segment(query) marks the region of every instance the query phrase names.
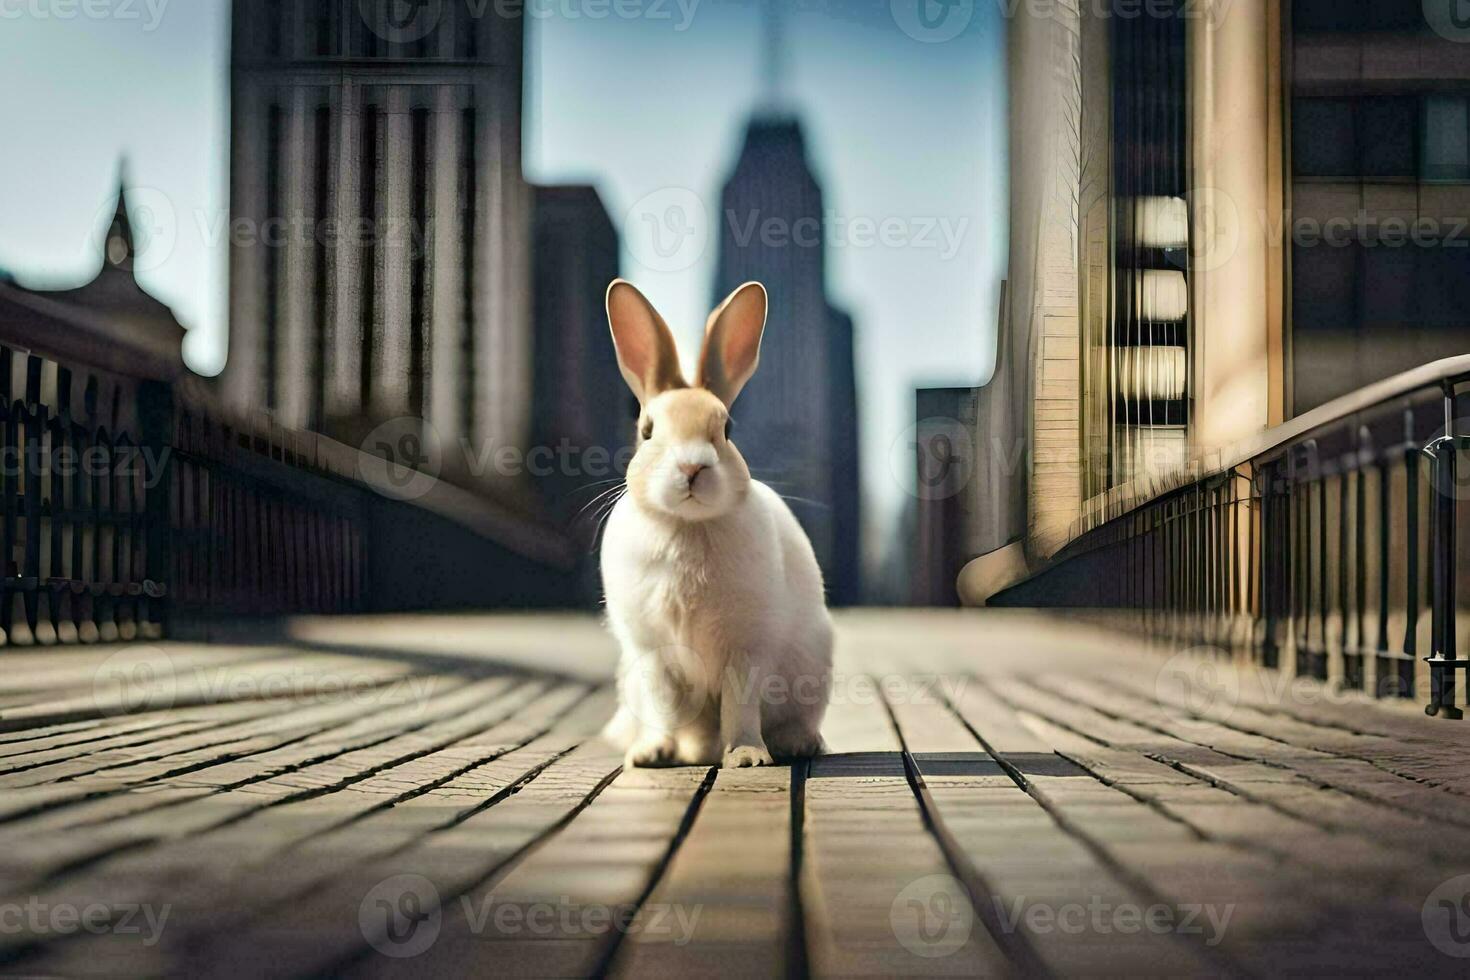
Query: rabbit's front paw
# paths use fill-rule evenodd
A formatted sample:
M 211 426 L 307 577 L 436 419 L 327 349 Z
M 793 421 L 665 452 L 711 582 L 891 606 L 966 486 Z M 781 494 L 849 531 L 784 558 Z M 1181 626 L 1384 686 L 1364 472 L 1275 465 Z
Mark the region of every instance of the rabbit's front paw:
M 678 752 L 675 740 L 667 736 L 640 739 L 629 748 L 625 756 L 625 765 L 629 767 L 666 767 L 678 765 Z
M 743 745 L 732 747 L 726 751 L 722 764 L 724 768 L 737 768 L 774 765 L 774 759 L 764 747 Z

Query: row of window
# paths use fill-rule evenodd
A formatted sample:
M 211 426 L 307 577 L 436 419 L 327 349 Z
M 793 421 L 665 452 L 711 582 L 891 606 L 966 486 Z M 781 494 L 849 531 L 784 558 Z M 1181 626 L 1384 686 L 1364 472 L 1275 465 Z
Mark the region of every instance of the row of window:
M 482 34 L 500 14 L 501 5 L 463 0 L 275 0 L 249 0 L 248 16 L 237 16 L 243 9 L 238 3 L 235 25 L 237 51 L 253 58 L 311 58 L 334 57 L 432 59 L 477 59 L 482 53 Z
M 1345 98 L 1296 97 L 1292 110 L 1292 167 L 1297 177 L 1331 177 L 1412 178 L 1429 181 L 1470 181 L 1470 95 L 1423 94 Z
M 1437 3 L 1453 6 L 1460 0 L 1295 0 L 1292 6 L 1292 30 L 1297 33 L 1342 32 L 1407 32 L 1428 31 L 1425 6 Z

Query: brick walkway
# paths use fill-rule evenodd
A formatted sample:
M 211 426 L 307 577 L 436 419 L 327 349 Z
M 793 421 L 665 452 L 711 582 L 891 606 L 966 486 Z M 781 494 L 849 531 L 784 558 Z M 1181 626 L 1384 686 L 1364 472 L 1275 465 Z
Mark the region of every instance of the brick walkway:
M 621 771 L 618 756 L 594 736 L 611 709 L 612 648 L 593 620 L 570 618 L 405 618 L 303 624 L 278 645 L 0 650 L 0 973 L 35 975 L 644 975 L 1375 974 L 1462 975 L 1470 946 L 1470 781 L 1465 727 L 1265 675 L 1145 650 L 1135 638 L 1026 614 L 864 613 L 842 618 L 837 685 L 826 733 L 834 753 L 796 769 Z

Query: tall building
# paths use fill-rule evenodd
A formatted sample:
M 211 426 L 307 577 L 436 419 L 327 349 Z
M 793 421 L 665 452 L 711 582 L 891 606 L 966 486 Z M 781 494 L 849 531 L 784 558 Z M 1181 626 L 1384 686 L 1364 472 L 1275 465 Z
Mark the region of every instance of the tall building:
M 1055 18 L 1015 18 L 1010 25 L 1012 160 L 1009 302 L 1002 316 L 995 396 L 1008 411 L 979 413 L 976 442 L 1027 446 L 1023 464 L 1006 480 L 979 480 L 969 491 L 990 514 L 963 590 L 974 601 L 1041 567 L 1088 528 L 1270 430 L 1380 380 L 1470 349 L 1470 235 L 1463 217 L 1470 207 L 1470 29 L 1450 0 L 1287 0 L 1257 4 L 1167 0 L 1148 17 L 1121 18 L 1085 5 L 1059 5 Z
M 787 115 L 761 115 L 749 122 L 741 154 L 723 190 L 720 211 L 715 303 L 744 281 L 759 280 L 767 287 L 770 305 L 760 367 L 734 407 L 735 437 L 755 474 L 792 500 L 792 507 L 811 538 L 834 604 L 856 602 L 860 591 L 855 379 L 851 319 L 830 306 L 825 293 L 825 242 L 822 192 L 809 166 L 801 125 Z
M 969 449 L 970 432 L 975 424 L 976 389 L 967 387 L 919 388 L 915 393 L 915 491 L 907 601 L 920 606 L 955 606 L 961 604 L 956 582 L 961 570 L 971 555 L 974 526 L 973 499 L 963 491 L 974 474 L 975 456 Z
M 854 325 L 851 315 L 836 309 L 829 309 L 829 354 L 828 367 L 830 444 L 833 448 L 831 476 L 833 482 L 832 521 L 834 532 L 832 563 L 833 575 L 828 586 L 830 600 L 839 605 L 852 605 L 865 601 L 861 572 L 863 557 L 860 529 L 863 521 L 859 451 L 859 427 L 856 376 Z
M 1470 351 L 1470 75 L 1470 25 L 1458 0 L 1379 0 L 1373 3 L 1300 0 L 1291 6 L 1282 55 L 1290 129 L 1289 161 L 1285 181 L 1291 215 L 1288 365 L 1285 374 L 1291 409 L 1298 414 L 1357 388 L 1436 359 Z
M 630 443 L 636 414 L 609 340 L 604 301 L 608 284 L 619 275 L 619 237 L 596 189 L 589 186 L 535 187 L 533 223 L 535 358 L 532 441 L 550 461 L 536 473 L 554 511 L 570 521 L 614 475 L 620 449 Z
M 463 439 L 522 447 L 528 439 L 531 379 L 529 197 L 520 169 L 524 17 L 465 0 L 412 5 L 385 0 L 343 0 L 310 4 L 235 0 L 232 44 L 231 273 L 229 360 L 223 382 L 228 398 L 240 409 L 268 408 L 286 426 L 319 430 L 353 442 L 376 422 L 404 416 L 427 419 L 445 446 Z

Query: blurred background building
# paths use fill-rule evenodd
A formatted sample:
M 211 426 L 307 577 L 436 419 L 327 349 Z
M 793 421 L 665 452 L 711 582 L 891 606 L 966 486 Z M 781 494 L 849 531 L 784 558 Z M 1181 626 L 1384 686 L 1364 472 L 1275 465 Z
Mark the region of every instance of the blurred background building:
M 860 599 L 860 542 L 856 388 L 852 319 L 829 304 L 825 289 L 826 240 L 822 191 L 808 163 L 801 125 L 794 116 L 762 114 L 749 123 L 740 155 L 722 193 L 715 304 L 744 281 L 763 281 L 770 297 L 768 328 L 762 343 L 761 365 L 734 407 L 735 438 L 755 475 L 784 495 L 811 538 L 833 602 L 850 605 Z
M 1007 479 L 975 481 L 970 494 L 1024 503 L 1026 519 L 992 513 L 978 532 L 986 544 L 961 579 L 966 598 L 976 602 L 1036 568 L 1084 529 L 1242 441 L 1373 382 L 1470 348 L 1470 235 L 1464 215 L 1470 212 L 1470 44 L 1449 0 L 1301 0 L 1252 4 L 1181 2 L 1160 5 L 1163 17 L 1120 18 L 1083 6 L 1011 21 L 1012 197 L 1009 312 L 1002 316 L 998 375 L 1025 378 L 1024 410 L 1006 421 L 1010 440 L 1031 439 L 1027 464 Z M 976 446 L 996 435 L 984 409 L 977 419 Z
M 1283 10 L 1286 44 L 1274 69 L 1285 94 L 1290 141 L 1284 191 L 1291 216 L 1292 236 L 1285 266 L 1289 273 L 1286 393 L 1291 413 L 1298 414 L 1365 385 L 1435 359 L 1470 351 L 1470 63 L 1470 23 L 1453 0 L 1352 2 L 1300 0 Z M 1431 29 L 1434 15 L 1443 33 Z
M 562 523 L 574 522 L 581 510 L 621 476 L 619 452 L 626 445 L 637 414 L 636 405 L 611 355 L 605 304 L 607 285 L 619 275 L 619 237 L 596 189 L 590 186 L 535 187 L 533 217 L 535 364 L 532 412 L 532 443 L 542 449 L 534 472 Z M 585 536 L 587 526 L 574 529 Z
M 354 443 L 378 423 L 403 416 L 424 419 L 444 446 L 461 440 L 527 448 L 531 422 L 530 191 L 520 176 L 524 19 L 462 4 L 401 5 L 392 0 L 284 5 L 236 0 L 232 33 L 230 354 L 223 384 L 236 407 L 268 410 L 284 425 L 327 432 Z
M 541 578 L 533 600 L 507 575 L 493 602 L 549 602 L 570 552 L 588 568 L 599 506 L 576 518 L 618 476 L 615 462 L 630 437 L 629 402 L 606 337 L 601 290 L 619 272 L 639 282 L 667 314 L 687 354 L 709 303 L 746 278 L 766 280 L 774 301 L 763 369 L 737 408 L 738 442 L 809 529 L 836 605 L 862 601 L 887 550 L 906 571 L 911 548 L 893 529 L 912 492 L 913 467 L 886 458 L 909 424 L 914 383 L 977 381 L 989 368 L 990 304 L 1003 231 L 1001 146 L 1003 17 L 984 7 L 948 12 L 937 26 L 881 4 L 790 5 L 761 1 L 613 10 L 604 19 L 470 2 L 200 0 L 144 21 L 27 17 L 14 20 L 15 58 L 0 67 L 17 95 L 18 127 L 38 132 L 0 160 L 8 221 L 0 256 L 28 286 L 71 286 L 89 279 L 115 199 L 115 160 L 132 159 L 127 197 L 141 245 L 135 285 L 177 313 L 187 365 L 219 380 L 188 386 L 270 436 L 266 448 L 296 441 L 356 474 L 366 454 L 436 445 L 438 460 L 394 455 L 442 477 L 415 505 L 554 572 Z M 406 519 L 374 530 L 423 588 L 393 595 L 394 602 L 474 602 L 474 566 L 496 564 L 475 548 L 437 570 Z M 652 260 L 637 240 L 668 215 L 639 209 L 672 193 L 710 219 L 678 267 Z M 86 100 L 45 81 L 50 66 L 86 52 L 102 85 Z M 908 152 L 943 131 L 945 154 Z M 691 82 L 671 95 L 658 86 L 676 73 Z

